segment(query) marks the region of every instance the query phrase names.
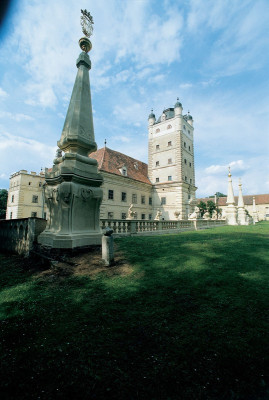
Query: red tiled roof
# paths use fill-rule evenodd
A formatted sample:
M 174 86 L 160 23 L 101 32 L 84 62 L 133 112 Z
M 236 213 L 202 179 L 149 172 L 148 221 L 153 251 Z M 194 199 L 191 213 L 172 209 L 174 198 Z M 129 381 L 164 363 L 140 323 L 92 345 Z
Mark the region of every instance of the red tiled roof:
M 252 205 L 253 203 L 253 197 L 255 197 L 255 201 L 256 205 L 263 204 L 269 204 L 269 194 L 262 194 L 258 195 L 244 195 L 243 197 L 245 206 L 246 205 Z M 226 206 L 227 197 L 219 197 L 218 200 L 218 205 L 221 206 Z M 202 201 L 206 202 L 210 200 L 214 202 L 215 200 L 214 196 L 213 198 L 203 198 L 197 199 L 198 202 Z M 238 196 L 234 196 L 235 200 L 235 204 L 239 203 L 238 202 Z
M 97 160 L 99 170 L 121 176 L 123 176 L 119 169 L 125 166 L 127 170 L 127 177 L 144 183 L 151 184 L 151 183 L 147 175 L 148 173 L 148 168 L 147 164 L 126 155 L 116 151 L 112 150 L 107 147 L 104 147 L 89 155 L 89 157 Z M 137 167 L 136 169 L 135 164 Z

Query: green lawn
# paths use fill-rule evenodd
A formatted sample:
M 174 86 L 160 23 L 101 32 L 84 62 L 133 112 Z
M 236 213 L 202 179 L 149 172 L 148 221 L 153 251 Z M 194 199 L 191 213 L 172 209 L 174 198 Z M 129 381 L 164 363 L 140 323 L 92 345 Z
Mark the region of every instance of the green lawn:
M 0 255 L 0 270 L 1 290 L 0 294 L 1 342 L 1 399 L 148 399 L 179 400 L 183 399 L 238 400 L 269 400 L 269 224 L 264 222 L 248 227 L 223 227 L 197 232 L 187 232 L 176 235 L 116 239 L 118 264 L 110 269 L 100 267 L 91 255 L 84 255 L 84 268 L 80 257 L 72 259 L 77 265 L 42 271 L 38 263 L 22 260 L 18 257 Z

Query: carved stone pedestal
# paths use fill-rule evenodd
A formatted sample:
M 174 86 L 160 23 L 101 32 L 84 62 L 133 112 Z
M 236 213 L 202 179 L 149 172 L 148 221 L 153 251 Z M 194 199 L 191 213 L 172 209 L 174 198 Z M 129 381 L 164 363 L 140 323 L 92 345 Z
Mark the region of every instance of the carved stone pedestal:
M 38 238 L 39 243 L 46 246 L 54 248 L 72 248 L 93 245 L 100 245 L 102 235 L 99 223 L 99 209 L 102 198 L 102 192 L 101 188 L 89 186 L 72 182 L 63 182 L 54 186 L 48 186 L 46 189 L 46 200 L 49 211 L 49 217 L 46 229 Z

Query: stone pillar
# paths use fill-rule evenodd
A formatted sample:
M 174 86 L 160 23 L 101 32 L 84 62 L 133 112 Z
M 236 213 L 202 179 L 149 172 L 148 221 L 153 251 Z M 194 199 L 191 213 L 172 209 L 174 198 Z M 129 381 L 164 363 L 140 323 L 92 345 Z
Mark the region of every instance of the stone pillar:
M 229 166 L 228 183 L 228 192 L 227 199 L 226 204 L 227 202 L 227 207 L 225 211 L 226 213 L 227 224 L 230 225 L 237 225 L 237 210 L 235 206 L 235 201 L 233 191 L 232 181 L 231 176 L 230 168 Z
M 71 248 L 100 244 L 102 235 L 99 223 L 100 204 L 102 199 L 102 177 L 98 171 L 96 160 L 89 158 L 89 154 L 97 149 L 94 133 L 89 76 L 89 71 L 91 67 L 91 62 L 87 53 L 91 47 L 91 43 L 86 37 L 80 40 L 82 51 L 76 63 L 78 70 L 61 137 L 57 144 L 60 149 L 56 154 L 52 170 L 46 169 L 45 176 L 46 184 L 45 199 L 49 212 L 49 217 L 45 231 L 37 238 L 40 244 L 53 248 Z
M 243 197 L 242 192 L 242 186 L 240 178 L 239 181 L 239 188 L 238 205 L 238 224 L 241 225 L 248 225 L 247 218 L 246 210 L 245 210 Z
M 254 224 L 257 222 L 259 222 L 258 214 L 255 201 L 255 197 L 253 197 L 253 220 Z
M 102 259 L 105 265 L 108 266 L 112 265 L 112 264 L 114 261 L 114 245 L 113 230 L 109 228 L 106 228 L 104 234 L 102 238 Z

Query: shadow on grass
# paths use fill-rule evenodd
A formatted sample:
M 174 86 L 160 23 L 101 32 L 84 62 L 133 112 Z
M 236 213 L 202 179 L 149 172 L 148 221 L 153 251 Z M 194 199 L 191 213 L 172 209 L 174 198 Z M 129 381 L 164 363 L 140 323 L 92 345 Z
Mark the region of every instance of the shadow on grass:
M 3 373 L 2 380 L 3 392 L 7 398 L 36 399 L 74 398 L 79 399 L 236 399 L 267 399 L 269 376 L 269 344 L 268 339 L 269 317 L 268 296 L 269 292 L 268 247 L 269 223 L 252 227 L 220 228 L 212 230 L 157 237 L 143 237 L 117 239 L 118 250 L 125 258 L 130 273 L 121 273 L 117 266 L 92 275 L 77 275 L 75 266 L 67 277 L 38 277 L 32 272 L 23 273 L 17 263 L 8 286 L 1 291 L 2 319 L 1 333 L 3 346 L 2 363 Z M 2 268 L 2 273 L 8 275 L 11 267 L 5 258 L 6 267 Z

